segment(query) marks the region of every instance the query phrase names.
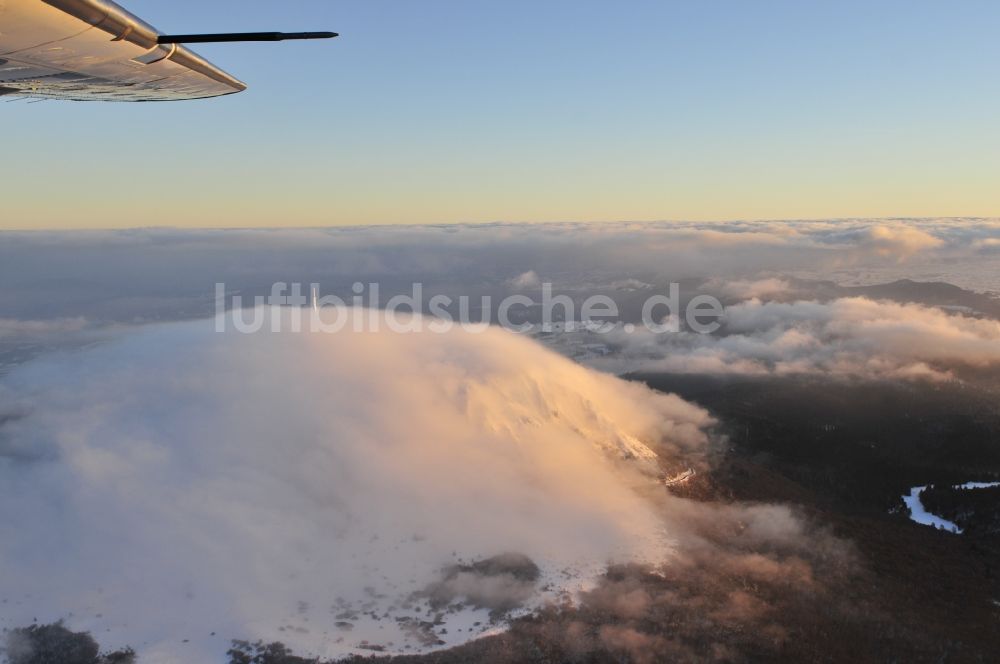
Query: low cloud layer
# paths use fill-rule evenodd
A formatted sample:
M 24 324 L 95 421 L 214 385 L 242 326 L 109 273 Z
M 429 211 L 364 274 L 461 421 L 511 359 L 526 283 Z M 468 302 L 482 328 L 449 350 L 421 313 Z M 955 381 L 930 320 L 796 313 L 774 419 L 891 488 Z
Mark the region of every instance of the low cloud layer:
M 86 350 L 46 355 L 10 372 L 0 386 L 0 571 L 5 628 L 66 618 L 69 627 L 99 634 L 104 646 L 133 645 L 148 662 L 217 661 L 231 638 L 281 640 L 302 651 L 329 656 L 376 644 L 401 651 L 428 645 L 399 629 L 427 617 L 419 601 L 408 607 L 407 598 L 431 585 L 447 567 L 512 552 L 529 556 L 555 591 L 581 586 L 609 560 L 657 562 L 673 551 L 671 529 L 641 492 L 655 488 L 656 463 L 634 453 L 647 447 L 669 461 L 704 448 L 710 417 L 698 407 L 571 363 L 528 339 L 494 329 L 481 333 L 218 334 L 206 321 L 145 327 Z M 446 642 L 459 642 L 486 628 L 452 624 Z M 470 582 L 460 575 L 452 585 L 457 593 Z M 522 597 L 501 583 L 505 599 Z
M 630 333 L 620 327 L 605 335 L 583 330 L 572 331 L 550 340 L 551 345 L 608 371 L 662 371 L 676 373 L 856 376 L 870 378 L 948 378 L 956 371 L 1000 366 L 1000 322 L 913 304 L 902 304 L 857 297 L 837 299 L 829 302 L 811 301 L 776 302 L 754 299 L 727 307 L 724 325 L 717 334 L 703 335 L 686 332 L 655 334 L 640 327 Z M 756 284 L 736 284 L 742 291 Z
M 716 278 L 727 282 L 786 276 L 833 280 L 845 284 L 886 282 L 905 277 L 923 281 L 944 280 L 975 291 L 1000 291 L 1000 221 L 993 219 L 855 220 L 702 223 L 520 224 L 362 228 L 191 231 L 172 229 L 76 232 L 0 232 L 0 309 L 5 317 L 28 319 L 85 316 L 97 322 L 141 322 L 212 315 L 215 282 L 225 282 L 231 290 L 249 294 L 265 292 L 274 281 L 320 282 L 325 292 L 348 293 L 353 281 L 379 281 L 386 293 L 402 283 L 417 281 L 445 292 L 509 292 L 537 286 L 537 280 L 552 281 L 557 290 L 589 290 L 632 279 L 647 283 Z
M 837 239 L 856 246 L 862 252 L 869 252 L 873 255 L 901 262 L 921 252 L 941 247 L 945 244 L 944 240 L 934 234 L 935 229 L 900 223 L 878 223 L 870 226 L 852 229 L 840 234 L 831 234 L 830 239 Z

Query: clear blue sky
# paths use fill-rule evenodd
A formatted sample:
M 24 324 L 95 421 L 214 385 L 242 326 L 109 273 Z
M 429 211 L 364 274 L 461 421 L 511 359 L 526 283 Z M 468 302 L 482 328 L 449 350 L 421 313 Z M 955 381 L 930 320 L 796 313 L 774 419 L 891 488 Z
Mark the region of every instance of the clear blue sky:
M 0 227 L 314 225 L 508 220 L 701 219 L 867 216 L 1000 215 L 1000 3 L 993 1 L 788 2 L 524 0 L 485 1 L 273 0 L 122 0 L 121 4 L 165 32 L 330 29 L 343 35 L 330 42 L 202 46 L 196 50 L 250 85 L 247 93 L 214 100 L 161 104 L 0 103 L 4 127 Z

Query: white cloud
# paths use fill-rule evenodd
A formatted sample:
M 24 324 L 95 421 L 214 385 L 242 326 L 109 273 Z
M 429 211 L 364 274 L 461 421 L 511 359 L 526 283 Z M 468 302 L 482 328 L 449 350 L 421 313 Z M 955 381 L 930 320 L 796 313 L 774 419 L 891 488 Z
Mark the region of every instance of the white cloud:
M 538 275 L 534 270 L 529 270 L 518 275 L 508 281 L 509 286 L 516 290 L 525 290 L 541 287 L 541 280 Z
M 151 661 L 217 661 L 231 638 L 281 640 L 303 652 L 331 655 L 354 649 L 363 639 L 403 649 L 395 617 L 418 614 L 401 606 L 406 595 L 434 581 L 445 564 L 513 551 L 530 555 L 557 584 L 574 583 L 555 574 L 564 568 L 599 571 L 608 559 L 661 559 L 670 551 L 670 535 L 659 515 L 634 489 L 652 483 L 647 462 L 622 460 L 623 452 L 649 446 L 668 458 L 703 447 L 709 415 L 690 404 L 576 365 L 522 337 L 494 329 L 481 333 L 218 334 L 204 322 L 151 326 L 87 350 L 39 358 L 10 373 L 0 384 L 4 403 L 15 404 L 17 416 L 0 419 L 0 565 L 7 627 L 67 618 L 70 628 L 93 631 L 106 647 L 130 644 Z M 380 622 L 360 614 L 340 621 L 355 624 L 353 632 L 334 627 L 337 611 L 359 611 L 365 603 L 392 616 Z M 470 638 L 453 630 L 450 639 Z
M 922 229 L 900 224 L 891 225 L 875 225 L 867 228 L 861 236 L 860 246 L 870 248 L 881 256 L 903 260 L 922 251 L 939 247 L 944 244 L 943 240 Z
M 984 253 L 988 253 L 1000 251 L 1000 238 L 995 238 L 994 237 L 977 240 L 972 245 Z
M 787 280 L 773 277 L 761 279 L 740 279 L 718 283 L 718 291 L 728 297 L 740 300 L 771 297 L 785 293 L 791 290 L 791 286 Z
M 637 370 L 688 373 L 756 374 L 809 374 L 915 378 L 947 378 L 955 369 L 991 367 L 1000 364 L 1000 322 L 945 312 L 936 308 L 858 298 L 843 298 L 832 301 L 763 302 L 755 299 L 726 308 L 725 326 L 719 335 L 677 334 L 655 334 L 642 328 L 628 334 L 620 327 L 599 339 L 615 351 L 586 361 L 600 368 L 619 371 Z M 594 332 L 573 332 L 553 341 L 566 353 L 595 342 Z
M 998 253 L 990 249 L 1000 237 L 1000 221 L 977 219 L 871 220 L 788 221 L 788 222 L 553 224 L 493 224 L 462 226 L 203 231 L 156 229 L 81 233 L 57 232 L 0 234 L 0 306 L 8 315 L 27 319 L 46 313 L 39 302 L 83 303 L 79 311 L 91 317 L 105 310 L 92 304 L 99 301 L 119 320 L 133 320 L 121 312 L 121 296 L 210 298 L 212 285 L 220 280 L 243 292 L 274 281 L 317 280 L 332 288 L 356 280 L 410 279 L 465 289 L 506 285 L 512 275 L 520 275 L 532 283 L 531 272 L 552 280 L 557 287 L 602 286 L 631 279 L 647 283 L 698 278 L 718 278 L 725 281 L 758 280 L 761 273 L 854 282 L 889 281 L 904 277 L 938 279 L 981 290 L 1000 290 Z

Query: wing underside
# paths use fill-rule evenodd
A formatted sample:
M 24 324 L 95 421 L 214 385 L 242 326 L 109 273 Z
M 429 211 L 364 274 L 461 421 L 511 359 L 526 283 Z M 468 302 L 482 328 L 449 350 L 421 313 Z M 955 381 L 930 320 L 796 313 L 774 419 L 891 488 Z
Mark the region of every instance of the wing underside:
M 214 97 L 239 92 L 247 88 L 244 84 L 184 47 L 176 44 L 157 44 L 158 31 L 110 0 L 0 0 L 0 95 L 78 100 L 129 101 L 166 101 Z

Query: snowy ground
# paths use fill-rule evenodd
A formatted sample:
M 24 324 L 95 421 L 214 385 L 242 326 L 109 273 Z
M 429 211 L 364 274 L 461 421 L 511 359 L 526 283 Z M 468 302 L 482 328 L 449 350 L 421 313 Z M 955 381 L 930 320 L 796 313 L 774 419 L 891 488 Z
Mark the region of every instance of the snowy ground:
M 446 604 L 433 604 L 416 583 L 409 589 L 385 585 L 366 588 L 363 596 L 335 596 L 327 603 L 300 601 L 296 606 L 288 606 L 284 620 L 246 625 L 247 629 L 264 641 L 293 644 L 297 654 L 308 657 L 337 658 L 353 655 L 391 654 L 419 654 L 452 647 L 486 636 L 505 631 L 512 620 L 529 614 L 549 603 L 562 604 L 575 602 L 582 591 L 593 589 L 606 569 L 606 563 L 590 561 L 569 567 L 541 564 L 542 573 L 528 599 L 517 609 L 494 612 L 463 597 L 457 597 Z M 192 664 L 207 664 L 220 662 L 233 639 L 242 637 L 208 621 L 177 619 L 186 629 L 172 625 L 168 631 L 178 636 L 173 642 L 163 640 L 155 627 L 149 630 L 150 640 L 136 639 L 136 626 L 112 608 L 95 605 L 89 611 L 69 614 L 68 621 L 74 629 L 88 631 L 106 647 L 134 647 L 148 664 L 175 664 L 180 656 Z M 23 627 L 32 623 L 32 597 L 2 598 L 4 612 L 0 612 L 0 629 Z M 484 584 L 504 584 L 510 579 L 484 578 Z M 49 622 L 54 616 L 39 614 L 36 620 Z

